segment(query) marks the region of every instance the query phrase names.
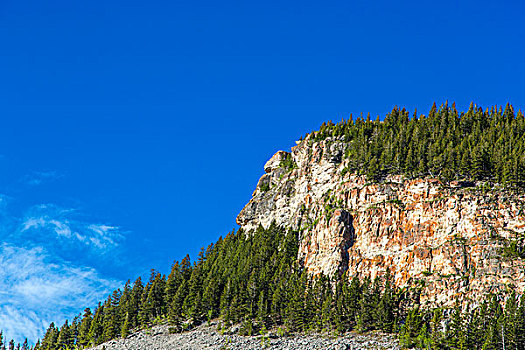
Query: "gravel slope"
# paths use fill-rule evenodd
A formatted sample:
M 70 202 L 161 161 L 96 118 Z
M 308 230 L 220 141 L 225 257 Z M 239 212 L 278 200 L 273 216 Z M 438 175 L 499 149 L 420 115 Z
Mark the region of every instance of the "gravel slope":
M 236 335 L 221 335 L 217 330 L 217 324 L 213 321 L 211 325 L 202 325 L 191 331 L 179 334 L 169 334 L 167 325 L 156 326 L 149 330 L 143 330 L 132 334 L 125 339 L 116 339 L 91 349 L 104 350 L 128 349 L 133 350 L 173 350 L 171 349 L 190 350 L 207 349 L 211 350 L 230 349 L 240 349 L 244 350 L 255 349 L 305 350 L 309 349 L 340 350 L 348 349 L 355 350 L 367 349 L 400 350 L 399 344 L 393 336 L 379 333 L 360 334 L 350 333 L 342 337 L 332 337 L 324 334 L 302 335 L 286 337 L 269 337 L 255 336 L 247 337 Z

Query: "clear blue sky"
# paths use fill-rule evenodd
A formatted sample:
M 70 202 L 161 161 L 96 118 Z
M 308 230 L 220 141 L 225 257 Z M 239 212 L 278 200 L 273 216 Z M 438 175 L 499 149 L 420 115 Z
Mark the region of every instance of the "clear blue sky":
M 518 109 L 524 109 L 525 48 L 524 9 L 522 1 L 261 1 L 29 1 L 0 1 L 0 234 L 4 235 L 0 249 L 0 325 L 10 337 L 35 336 L 47 322 L 70 316 L 101 299 L 107 291 L 154 268 L 167 273 L 172 262 L 188 253 L 195 258 L 199 249 L 236 227 L 234 218 L 250 198 L 265 161 L 278 149 L 289 149 L 300 136 L 315 129 L 325 120 L 336 120 L 363 112 L 382 116 L 396 105 L 426 113 L 433 102 L 455 101 L 464 110 L 472 100 L 482 106 L 511 103 Z

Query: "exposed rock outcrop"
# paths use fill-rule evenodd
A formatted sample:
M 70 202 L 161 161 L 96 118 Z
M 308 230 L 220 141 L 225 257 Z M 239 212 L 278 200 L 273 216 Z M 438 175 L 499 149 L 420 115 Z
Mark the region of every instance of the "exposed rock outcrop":
M 374 277 L 383 275 L 389 269 L 398 287 L 422 281 L 422 300 L 433 304 L 451 304 L 457 295 L 476 301 L 487 292 L 503 293 L 512 289 L 522 293 L 525 286 L 525 263 L 521 258 L 504 255 L 504 248 L 525 233 L 525 196 L 508 190 L 487 190 L 472 183 L 457 181 L 446 184 L 432 178 L 408 179 L 402 176 L 390 176 L 380 183 L 370 183 L 363 177 L 346 171 L 347 161 L 343 156 L 347 145 L 340 139 L 326 139 L 316 143 L 308 137 L 288 152 L 279 151 L 265 165 L 266 174 L 262 176 L 249 202 L 237 217 L 237 223 L 247 230 L 255 229 L 259 224 L 267 228 L 273 220 L 277 224 L 300 232 L 299 259 L 312 274 L 322 273 L 332 275 L 345 272 Z

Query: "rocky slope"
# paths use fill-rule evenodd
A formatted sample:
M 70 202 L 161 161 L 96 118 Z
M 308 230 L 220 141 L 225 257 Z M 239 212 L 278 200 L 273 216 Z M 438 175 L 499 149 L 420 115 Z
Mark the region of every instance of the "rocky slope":
M 422 301 L 435 305 L 440 304 L 450 305 L 456 296 L 476 301 L 487 292 L 502 293 L 514 288 L 520 294 L 525 288 L 525 265 L 522 259 L 504 254 L 504 248 L 514 243 L 519 248 L 522 243 L 521 236 L 525 231 L 525 196 L 504 190 L 485 190 L 477 184 L 454 182 L 446 184 L 432 178 L 408 179 L 401 176 L 390 176 L 380 183 L 369 183 L 366 178 L 346 171 L 347 161 L 344 156 L 346 145 L 341 139 L 327 139 L 315 142 L 308 136 L 289 152 L 279 151 L 264 166 L 265 173 L 258 182 L 252 198 L 237 217 L 237 223 L 248 231 L 261 225 L 267 228 L 272 221 L 300 232 L 299 259 L 312 274 L 323 273 L 329 275 L 348 273 L 374 277 L 383 275 L 390 269 L 397 286 L 422 285 Z
M 400 350 L 397 340 L 392 336 L 379 333 L 372 333 L 364 335 L 351 333 L 341 337 L 335 337 L 317 334 L 286 337 L 278 337 L 271 334 L 266 336 L 245 337 L 236 335 L 220 334 L 217 330 L 217 324 L 213 321 L 211 325 L 204 324 L 191 331 L 178 334 L 169 334 L 169 326 L 156 326 L 148 330 L 143 330 L 132 334 L 124 339 L 115 339 L 91 349 L 100 350 L 120 350 L 124 349 L 135 350 L 198 350 L 202 349 L 215 350 L 237 349 L 241 350 L 256 349 L 278 349 L 311 350 L 315 349 L 332 350 L 371 350 L 375 349 L 390 350 Z

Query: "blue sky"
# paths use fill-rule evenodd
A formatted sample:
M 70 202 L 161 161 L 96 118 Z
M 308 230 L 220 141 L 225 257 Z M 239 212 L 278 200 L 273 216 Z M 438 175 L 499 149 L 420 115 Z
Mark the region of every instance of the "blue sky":
M 521 1 L 343 1 L 321 2 L 243 1 L 26 1 L 2 0 L 0 4 L 0 235 L 0 326 L 8 336 L 36 338 L 50 321 L 61 321 L 104 298 L 105 294 L 129 278 L 133 280 L 153 268 L 167 273 L 173 260 L 196 255 L 199 249 L 236 227 L 235 218 L 252 193 L 265 161 L 278 149 L 289 149 L 300 136 L 317 128 L 324 121 L 366 113 L 383 116 L 396 105 L 426 113 L 433 102 L 455 101 L 463 110 L 473 101 L 482 106 L 511 103 L 518 109 L 524 109 L 524 76 L 525 30 L 521 22 L 525 8 Z

